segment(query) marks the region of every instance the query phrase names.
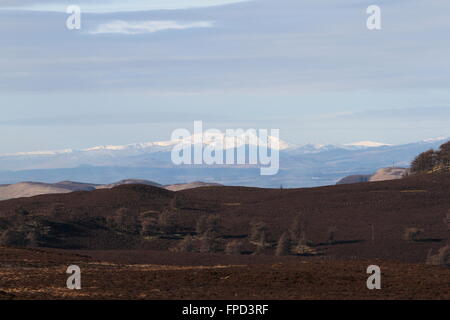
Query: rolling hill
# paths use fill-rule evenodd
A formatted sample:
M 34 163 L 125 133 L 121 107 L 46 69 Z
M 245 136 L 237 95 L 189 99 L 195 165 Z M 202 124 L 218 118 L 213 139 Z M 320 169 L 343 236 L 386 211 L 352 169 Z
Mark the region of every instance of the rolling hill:
M 30 197 L 43 194 L 54 194 L 67 193 L 77 191 L 91 191 L 96 189 L 96 185 L 91 184 L 79 183 L 66 181 L 62 182 L 51 184 L 35 182 L 23 182 L 10 185 L 4 185 L 0 186 L 0 201 L 9 199 L 25 197 Z
M 256 249 L 249 238 L 253 224 L 258 221 L 266 225 L 267 246 L 263 254 L 273 255 L 276 244 L 282 233 L 288 231 L 297 216 L 307 225 L 307 237 L 316 253 L 324 256 L 338 258 L 379 258 L 415 262 L 424 262 L 430 249 L 435 252 L 449 240 L 449 233 L 443 220 L 449 208 L 448 201 L 450 194 L 450 174 L 416 176 L 398 180 L 303 189 L 267 189 L 236 187 L 209 187 L 174 192 L 147 185 L 124 185 L 110 189 L 96 190 L 0 201 L 0 228 L 4 232 L 9 229 L 19 244 L 27 245 L 34 239 L 34 245 L 57 248 L 88 249 L 146 249 L 167 251 L 176 248 L 188 236 L 196 236 L 198 221 L 203 216 L 217 217 L 220 233 L 217 242 L 217 253 L 223 252 L 230 241 L 242 241 L 243 253 L 252 253 Z M 423 229 L 422 233 L 415 241 L 404 241 L 403 236 L 407 228 Z M 330 227 L 334 229 L 334 240 L 329 242 Z

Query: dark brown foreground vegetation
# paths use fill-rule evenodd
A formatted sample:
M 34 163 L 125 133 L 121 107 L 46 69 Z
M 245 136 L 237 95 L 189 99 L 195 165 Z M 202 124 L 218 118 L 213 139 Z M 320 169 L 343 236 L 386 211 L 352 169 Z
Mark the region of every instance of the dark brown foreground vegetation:
M 0 299 L 450 299 L 450 269 L 440 267 L 374 260 L 368 261 L 331 261 L 317 258 L 283 259 L 276 261 L 269 261 L 271 257 L 249 264 L 229 265 L 189 266 L 143 264 L 114 263 L 107 261 L 101 261 L 85 256 L 60 251 L 27 249 L 0 248 Z M 368 290 L 366 286 L 366 267 L 372 263 L 379 264 L 383 273 L 381 290 Z M 82 271 L 82 290 L 70 290 L 66 288 L 66 268 L 72 264 L 78 264 Z M 121 254 L 111 253 L 119 261 Z

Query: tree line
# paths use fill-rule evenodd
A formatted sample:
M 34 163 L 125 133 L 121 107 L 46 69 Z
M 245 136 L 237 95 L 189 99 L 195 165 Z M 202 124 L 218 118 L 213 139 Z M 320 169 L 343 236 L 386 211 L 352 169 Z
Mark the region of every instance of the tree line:
M 431 149 L 418 155 L 413 161 L 411 165 L 411 173 L 427 173 L 439 171 L 450 170 L 450 141 L 440 146 L 438 150 Z

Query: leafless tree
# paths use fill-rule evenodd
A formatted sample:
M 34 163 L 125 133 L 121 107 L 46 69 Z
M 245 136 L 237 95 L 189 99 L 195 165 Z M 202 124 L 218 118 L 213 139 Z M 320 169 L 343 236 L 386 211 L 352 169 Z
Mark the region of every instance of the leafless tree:
M 261 236 L 264 232 L 264 237 L 267 229 L 267 226 L 265 222 L 259 221 L 252 221 L 250 225 L 250 241 L 255 242 L 257 242 L 261 240 Z
M 206 216 L 208 215 L 203 215 L 198 218 L 196 226 L 196 232 L 197 236 L 201 238 L 202 237 L 206 234 L 210 235 L 208 236 L 220 237 L 221 229 L 221 220 L 219 216 L 218 215 L 214 215 Z
M 158 223 L 157 219 L 148 217 L 146 217 L 141 219 L 141 227 L 140 229 L 141 235 L 145 235 L 143 236 L 149 235 L 155 232 L 156 228 L 157 230 Z
M 278 256 L 282 256 L 289 255 L 290 251 L 290 241 L 289 236 L 287 232 L 286 232 L 282 234 L 278 241 L 276 251 L 276 255 Z
M 450 266 L 450 245 L 446 245 L 438 250 L 437 254 L 433 255 L 432 253 L 432 249 L 429 250 L 427 258 L 426 263 L 430 265 L 446 266 Z
M 192 236 L 189 235 L 184 238 L 184 239 L 180 241 L 173 251 L 178 252 L 193 252 L 195 248 L 195 241 Z
M 219 251 L 220 247 L 220 240 L 217 236 L 217 235 L 212 232 L 208 232 L 204 234 L 200 240 L 201 244 L 200 245 L 200 252 L 203 253 L 215 253 Z
M 0 236 L 0 245 L 3 246 L 16 246 L 23 247 L 27 245 L 26 235 L 24 232 L 16 230 L 9 229 L 4 231 L 3 232 Z
M 305 214 L 303 213 L 299 213 L 294 219 L 294 220 L 289 229 L 291 239 L 297 244 L 306 245 L 308 242 L 307 238 L 308 220 Z
M 165 209 L 159 214 L 158 219 L 158 227 L 164 232 L 173 232 L 176 228 L 176 213 L 168 209 Z
M 226 247 L 225 248 L 225 253 L 229 255 L 234 255 L 241 254 L 242 248 L 242 242 L 237 240 L 233 240 L 233 241 L 227 243 Z
M 267 246 L 266 235 L 266 231 L 264 230 L 262 230 L 259 235 L 259 239 L 258 240 L 253 242 L 256 246 L 256 249 L 254 253 L 256 255 L 262 254 L 268 245 Z
M 128 208 L 123 207 L 116 210 L 112 217 L 109 217 L 107 220 L 108 225 L 121 231 L 131 233 L 139 233 L 140 225 L 137 216 Z

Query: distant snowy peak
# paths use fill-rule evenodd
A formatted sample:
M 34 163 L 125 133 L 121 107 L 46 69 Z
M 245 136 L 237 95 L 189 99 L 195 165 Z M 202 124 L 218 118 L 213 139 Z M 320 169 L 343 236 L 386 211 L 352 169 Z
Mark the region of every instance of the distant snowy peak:
M 120 151 L 134 149 L 141 149 L 156 148 L 160 147 L 165 148 L 163 147 L 168 147 L 174 144 L 174 142 L 170 141 L 164 141 L 162 142 L 154 142 L 140 143 L 136 143 L 124 145 L 109 145 L 99 146 L 83 149 L 79 151 L 83 151 L 87 152 L 91 151 Z
M 44 151 L 40 151 L 22 152 L 12 153 L 0 154 L 0 156 L 6 157 L 21 156 L 51 156 L 61 154 L 66 154 L 71 153 L 74 151 L 71 149 L 64 149 L 62 150 Z
M 353 143 L 345 144 L 308 144 L 297 147 L 294 151 L 298 154 L 308 154 L 319 153 L 337 150 L 358 150 L 372 148 L 382 147 L 387 146 L 392 146 L 384 143 L 369 141 L 361 141 Z
M 147 151 L 150 149 L 168 150 L 175 145 L 182 143 L 195 145 L 196 144 L 201 144 L 205 146 L 209 146 L 222 147 L 226 149 L 230 148 L 239 147 L 246 145 L 267 146 L 274 149 L 284 150 L 290 148 L 291 145 L 273 136 L 267 136 L 266 139 L 258 135 L 245 133 L 239 135 L 233 136 L 226 135 L 222 133 L 214 133 L 206 132 L 203 134 L 192 135 L 183 139 L 179 139 L 175 140 L 154 142 L 140 143 L 118 146 L 111 145 L 95 147 L 81 150 L 82 151 L 100 151 L 104 150 L 115 151 L 131 150 L 132 149 L 139 150 L 144 149 Z
M 450 139 L 450 137 L 446 137 L 442 136 L 441 137 L 431 138 L 422 140 L 421 142 L 426 143 L 436 142 L 443 141 L 449 141 Z
M 366 141 L 361 141 L 352 143 L 346 144 L 344 144 L 344 146 L 357 147 L 370 147 L 368 148 L 374 147 L 391 146 L 391 144 L 381 143 L 382 142 Z
M 276 137 L 272 136 L 262 137 L 262 136 L 245 132 L 239 135 L 233 136 L 226 135 L 222 133 L 214 133 L 206 132 L 203 134 L 193 135 L 183 139 L 175 140 L 153 142 L 137 143 L 122 145 L 106 145 L 77 150 L 71 149 L 67 149 L 52 151 L 42 151 L 22 152 L 6 154 L 0 154 L 2 158 L 18 157 L 22 158 L 35 157 L 47 157 L 69 155 L 73 154 L 100 155 L 138 155 L 144 153 L 149 153 L 165 151 L 170 151 L 172 147 L 180 143 L 199 144 L 217 148 L 223 146 L 224 149 L 237 148 L 247 145 L 266 146 L 269 148 L 281 151 L 288 151 L 297 154 L 317 153 L 331 151 L 339 149 L 348 150 L 356 150 L 369 148 L 388 147 L 395 146 L 390 144 L 371 141 L 362 141 L 345 144 L 308 144 L 297 146 L 286 142 Z M 439 137 L 422 140 L 414 144 L 434 144 L 450 140 L 448 137 Z
M 183 139 L 177 140 L 172 142 L 173 143 L 202 144 L 206 146 L 228 149 L 241 147 L 246 145 L 255 146 L 266 146 L 269 148 L 277 150 L 285 150 L 293 147 L 292 145 L 274 136 L 265 136 L 259 135 L 254 132 L 245 132 L 233 135 L 229 135 L 222 133 L 205 132 L 204 134 L 196 134 Z
M 217 147 L 222 146 L 226 149 L 235 147 L 237 148 L 246 145 L 267 146 L 272 149 L 283 150 L 292 148 L 292 145 L 272 136 L 268 136 L 266 140 L 259 136 L 251 134 L 244 134 L 233 136 L 228 136 L 224 134 L 211 134 L 206 132 L 204 135 L 193 135 L 184 139 L 167 141 L 136 143 L 124 145 L 109 145 L 97 146 L 79 150 L 69 149 L 53 151 L 38 151 L 13 153 L 0 155 L 2 157 L 31 156 L 53 156 L 65 154 L 70 154 L 79 152 L 84 153 L 101 153 L 130 152 L 135 153 L 146 152 L 169 151 L 175 145 L 180 143 L 201 144 L 205 146 L 213 146 Z
M 340 148 L 336 145 L 328 144 L 307 144 L 295 148 L 295 153 L 306 154 L 310 154 L 323 152 L 337 149 Z

